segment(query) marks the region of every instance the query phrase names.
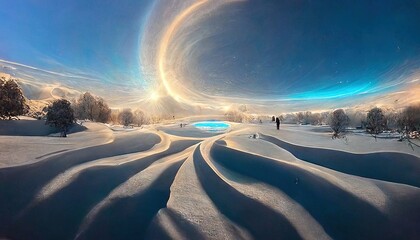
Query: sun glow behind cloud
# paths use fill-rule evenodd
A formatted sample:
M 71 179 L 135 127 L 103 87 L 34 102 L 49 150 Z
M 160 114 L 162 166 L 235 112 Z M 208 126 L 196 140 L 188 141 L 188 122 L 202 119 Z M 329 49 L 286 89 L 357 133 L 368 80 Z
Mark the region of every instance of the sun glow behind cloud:
M 274 108 L 291 111 L 345 107 L 392 98 L 401 98 L 393 93 L 404 92 L 416 85 L 420 67 L 420 40 L 420 32 L 413 23 L 395 16 L 404 15 L 416 19 L 416 13 L 409 7 L 395 13 L 378 10 L 372 13 L 367 10 L 373 3 L 360 2 L 337 6 L 335 2 L 263 1 L 205 0 L 174 0 L 169 2 L 162 0 L 139 2 L 137 10 L 131 7 L 134 2 L 100 8 L 97 16 L 93 16 L 87 11 L 82 11 L 79 16 L 62 14 L 53 16 L 56 29 L 45 28 L 54 36 L 61 32 L 60 27 L 72 24 L 71 18 L 77 18 L 76 24 L 87 22 L 81 30 L 74 26 L 70 43 L 58 37 L 47 39 L 38 50 L 42 55 L 19 61 L 9 61 L 19 58 L 9 52 L 9 48 L 0 46 L 0 54 L 7 52 L 1 63 L 5 72 L 27 79 L 92 92 L 105 98 L 115 107 L 126 107 L 151 106 L 165 112 L 182 111 L 200 111 L 207 109 L 224 111 L 226 106 L 248 105 L 251 110 L 257 112 L 271 112 Z M 111 13 L 121 17 L 115 27 L 106 18 Z M 73 10 L 84 6 L 85 2 L 76 0 L 76 3 L 68 3 Z M 35 59 L 48 59 L 52 65 L 45 64 L 41 61 L 31 64 Z M 387 26 L 387 31 L 375 28 L 376 24 Z M 21 42 L 27 38 L 16 29 Z M 52 4 L 50 11 L 58 11 L 57 6 Z M 34 16 L 43 12 L 34 8 Z M 393 3 L 383 3 L 392 10 Z M 130 42 L 127 36 L 137 35 Z M 319 11 L 325 13 L 323 18 L 319 18 Z M 65 58 L 58 58 L 60 50 Z M 417 96 L 412 94 L 411 100 L 415 101 Z M 372 21 L 371 15 L 375 15 L 376 20 Z M 6 38 L 5 43 L 14 42 Z M 120 28 L 121 24 L 131 27 Z M 29 18 L 28 14 L 19 14 Z M 120 33 L 114 36 L 108 33 Z M 51 48 L 45 48 L 51 42 Z M 402 27 L 408 31 L 401 32 Z M 43 19 L 34 22 L 48 21 Z M 358 15 L 351 14 L 357 11 Z

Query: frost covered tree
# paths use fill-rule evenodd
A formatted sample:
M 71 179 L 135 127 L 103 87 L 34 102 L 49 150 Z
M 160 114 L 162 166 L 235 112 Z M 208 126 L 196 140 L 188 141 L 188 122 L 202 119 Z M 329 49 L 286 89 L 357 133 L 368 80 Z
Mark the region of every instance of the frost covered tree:
M 304 124 L 306 125 L 311 123 L 311 119 L 312 113 L 313 112 L 307 111 L 303 113 L 303 124 Z
M 283 123 L 296 124 L 298 122 L 297 115 L 293 113 L 289 113 L 284 115 L 284 120 L 282 121 Z
M 342 133 L 345 131 L 349 124 L 349 117 L 348 117 L 343 109 L 337 109 L 330 115 L 329 124 L 331 128 L 333 131 L 333 138 L 335 138 L 339 137 L 340 133 Z
M 147 118 L 144 112 L 139 109 L 135 111 L 134 110 L 133 117 L 133 123 L 137 125 L 138 127 L 142 126 L 142 125 L 147 123 Z
M 420 104 L 415 104 L 417 105 L 412 105 L 405 108 L 401 114 L 399 119 L 398 124 L 402 130 L 408 132 L 406 133 L 410 133 L 416 131 L 420 131 Z
M 366 120 L 366 125 L 367 131 L 376 137 L 376 135 L 380 133 L 384 130 L 386 129 L 386 119 L 382 109 L 377 107 L 375 107 L 368 112 Z
M 385 115 L 384 113 L 386 120 L 386 126 L 388 130 L 399 130 L 399 121 L 401 118 L 402 114 L 403 113 L 392 110 L 390 110 L 386 112 L 385 111 Z
M 299 112 L 296 114 L 297 122 L 298 124 L 302 124 L 304 120 L 305 115 L 304 112 Z
M 321 117 L 320 115 L 320 120 L 321 124 L 326 125 L 328 124 L 330 116 L 331 113 L 329 112 L 322 112 L 320 113 Z
M 79 99 L 76 102 L 74 108 L 76 117 L 81 120 L 88 119 L 94 122 L 94 118 L 96 114 L 96 100 L 94 96 L 90 93 L 88 92 L 83 93 L 85 94 L 80 95 Z
M 20 115 L 26 113 L 28 109 L 28 105 L 26 104 L 26 100 L 23 94 L 22 90 L 17 83 L 15 79 L 10 79 L 6 80 L 3 76 L 0 80 L 0 119 L 4 119 L 8 118 L 9 120 L 15 117 L 16 119 Z
M 81 120 L 88 119 L 92 121 L 101 122 L 105 123 L 109 121 L 111 116 L 111 110 L 103 98 L 93 96 L 90 92 L 86 92 L 81 95 L 75 102 L 73 106 L 76 118 Z
M 104 100 L 104 99 L 98 97 L 96 100 L 96 105 L 97 111 L 94 111 L 98 113 L 96 114 L 98 115 L 94 116 L 94 120 L 98 122 L 106 123 L 110 120 L 111 116 L 111 110 L 107 104 Z
M 246 121 L 247 119 L 247 118 L 246 114 L 240 111 L 236 110 L 230 110 L 225 113 L 225 115 L 227 120 L 233 122 L 237 122 L 241 123 Z
M 355 110 L 351 110 L 349 111 L 351 112 L 347 111 L 347 115 L 348 115 L 350 120 L 349 125 L 350 126 L 355 128 L 359 128 L 363 127 L 363 123 L 366 122 L 366 113 L 361 111 Z
M 134 119 L 134 116 L 131 110 L 132 109 L 124 109 L 123 111 L 119 113 L 119 120 L 122 125 L 127 126 L 133 123 Z
M 312 125 L 321 125 L 322 121 L 322 117 L 320 113 L 311 113 L 309 117 L 309 123 Z
M 52 104 L 48 106 L 47 113 L 46 118 L 47 116 L 46 124 L 58 128 L 61 132 L 61 136 L 63 137 L 67 137 L 67 132 L 69 128 L 69 127 L 73 125 L 75 121 L 74 113 L 72 108 L 70 102 L 64 99 L 58 99 L 60 100 L 55 100 Z
M 238 108 L 238 109 L 240 112 L 244 112 L 244 113 L 248 111 L 246 110 L 248 110 L 246 105 L 244 103 L 242 106 L 241 104 Z

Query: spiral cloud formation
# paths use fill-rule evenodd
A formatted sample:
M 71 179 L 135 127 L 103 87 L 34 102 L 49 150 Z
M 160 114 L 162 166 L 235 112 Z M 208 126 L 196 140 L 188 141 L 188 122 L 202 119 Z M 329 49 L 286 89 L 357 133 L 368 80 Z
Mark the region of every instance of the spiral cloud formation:
M 6 39 L 0 50 L 2 68 L 18 75 L 24 72 L 38 81 L 59 83 L 82 91 L 86 89 L 108 98 L 113 106 L 144 104 L 150 107 L 165 106 L 187 110 L 205 109 L 222 110 L 236 104 L 246 104 L 256 112 L 270 112 L 274 107 L 283 111 L 314 110 L 356 106 L 366 104 L 400 106 L 419 101 L 420 31 L 418 27 L 420 6 L 412 1 L 384 1 L 378 2 L 352 1 L 264 0 L 157 0 L 153 1 L 125 1 L 121 3 L 96 3 L 92 1 L 75 1 L 66 4 L 69 12 L 63 11 L 61 6 L 51 3 L 47 9 L 61 13 L 51 16 L 56 20 L 53 26 L 40 17 L 33 23 L 46 28 L 44 33 L 31 33 L 27 30 L 37 26 L 14 29 L 12 37 Z M 26 8 L 12 3 L 4 3 L 11 6 L 7 12 L 25 13 Z M 33 2 L 35 14 L 24 17 L 29 21 L 46 10 Z M 37 39 L 15 42 L 11 40 L 27 34 L 36 35 Z M 0 29 L 7 33 L 10 25 L 19 19 L 11 17 Z M 28 54 L 14 50 L 22 47 Z M 75 27 L 69 32 L 63 27 Z M 34 59 L 28 57 L 29 53 L 38 57 Z M 50 46 L 46 47 L 47 38 Z

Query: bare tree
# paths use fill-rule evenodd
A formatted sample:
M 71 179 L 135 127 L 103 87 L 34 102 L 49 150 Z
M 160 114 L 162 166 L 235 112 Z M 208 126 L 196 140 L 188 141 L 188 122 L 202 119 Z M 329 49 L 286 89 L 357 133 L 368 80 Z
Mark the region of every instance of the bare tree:
M 363 127 L 363 123 L 366 122 L 366 113 L 364 112 L 358 111 L 354 110 L 356 111 L 347 112 L 347 114 L 349 117 L 349 126 L 356 128 L 360 128 Z
M 333 130 L 333 134 L 332 138 L 338 138 L 342 132 L 343 133 L 345 131 L 349 124 L 349 119 L 343 109 L 337 109 L 332 113 L 330 117 L 329 124 L 332 130 Z
M 279 119 L 282 123 L 285 119 L 285 118 L 282 114 L 279 116 Z
M 111 115 L 111 110 L 108 106 L 107 104 L 102 98 L 98 97 L 96 100 L 96 106 L 98 110 L 96 111 L 97 113 L 96 119 L 94 119 L 98 122 L 106 123 L 109 122 Z
M 134 117 L 131 109 L 124 109 L 119 115 L 119 120 L 122 125 L 127 126 L 133 123 L 134 119 Z
M 399 130 L 399 120 L 401 119 L 402 115 L 402 113 L 400 112 L 393 111 L 389 111 L 385 113 L 386 122 L 386 126 L 388 130 Z
M 296 124 L 298 122 L 298 118 L 297 118 L 296 114 L 292 113 L 287 113 L 289 114 L 284 115 L 284 118 L 283 123 Z
M 377 134 L 381 133 L 382 131 L 386 129 L 386 119 L 382 109 L 377 107 L 375 107 L 368 112 L 367 117 L 366 123 L 367 125 L 367 131 L 373 135 L 376 139 Z
M 299 124 L 303 123 L 304 117 L 304 113 L 303 112 L 299 112 L 296 114 L 297 120 L 297 121 Z
M 320 115 L 321 121 L 320 119 L 321 124 L 328 124 L 329 122 L 330 114 L 332 113 L 328 112 L 322 112 Z
M 315 125 L 321 125 L 321 114 L 319 113 L 312 113 L 309 118 L 309 120 L 310 124 Z
M 138 109 L 134 112 L 133 117 L 133 121 L 135 125 L 136 123 L 138 127 L 142 126 L 142 125 L 147 123 L 147 118 L 145 114 L 142 110 Z
M 414 133 L 412 132 L 420 131 L 420 104 L 415 104 L 417 105 L 412 105 L 405 108 L 401 114 L 400 118 L 398 122 L 399 125 L 401 130 L 405 131 L 408 135 Z
M 303 124 L 308 125 L 306 124 L 311 124 L 312 112 L 308 111 L 306 111 L 305 113 L 304 111 L 303 118 Z
M 82 120 L 87 119 L 94 121 L 95 110 L 96 106 L 96 102 L 95 98 L 91 93 L 87 92 L 83 93 L 85 94 L 80 95 L 79 99 L 76 102 L 75 107 L 74 105 L 75 114 L 77 118 Z
M 93 96 L 90 92 L 85 92 L 84 94 L 80 95 L 79 99 L 74 102 L 73 106 L 76 118 L 81 120 L 88 119 L 92 121 L 102 122 L 105 123 L 109 121 L 111 116 L 111 110 L 103 98 Z
M 225 113 L 225 115 L 227 120 L 233 122 L 237 122 L 242 123 L 240 122 L 245 122 L 247 118 L 245 114 L 243 112 L 236 110 L 230 110 Z

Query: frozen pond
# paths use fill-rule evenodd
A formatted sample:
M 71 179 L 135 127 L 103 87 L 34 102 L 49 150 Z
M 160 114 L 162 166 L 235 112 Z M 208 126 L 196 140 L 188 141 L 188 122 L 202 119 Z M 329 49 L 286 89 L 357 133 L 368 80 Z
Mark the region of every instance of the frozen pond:
M 220 121 L 200 121 L 202 122 L 198 122 L 191 124 L 195 127 L 201 130 L 209 132 L 223 132 L 229 129 L 230 125 L 227 123 Z

